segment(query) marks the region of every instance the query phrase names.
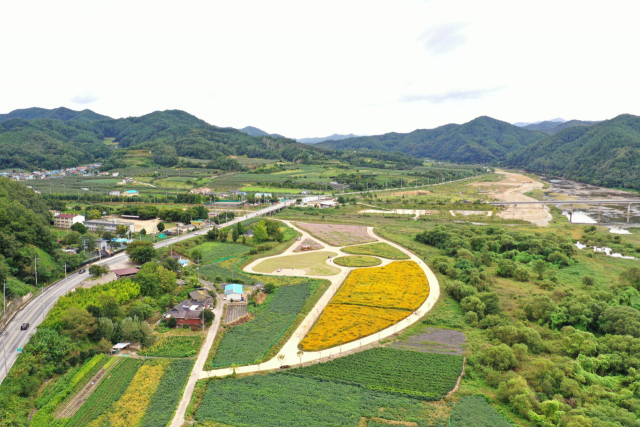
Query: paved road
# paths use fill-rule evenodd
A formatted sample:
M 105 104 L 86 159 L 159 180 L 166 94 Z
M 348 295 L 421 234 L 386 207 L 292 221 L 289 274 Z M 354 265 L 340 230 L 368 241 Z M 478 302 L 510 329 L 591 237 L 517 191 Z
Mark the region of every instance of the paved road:
M 18 356 L 17 349 L 25 346 L 31 336 L 35 333 L 37 328 L 59 297 L 74 289 L 90 276 L 88 272 L 83 274 L 75 273 L 68 275 L 67 279 L 63 279 L 47 287 L 42 295 L 37 296 L 26 304 L 0 334 L 2 338 L 0 342 L 0 385 L 4 379 L 8 370 L 10 370 Z M 266 215 L 282 208 L 295 202 L 295 200 L 270 206 L 258 211 L 237 218 L 222 225 L 222 227 L 227 227 L 250 218 Z M 157 248 L 164 247 L 176 242 L 204 234 L 209 230 L 205 229 L 200 231 L 165 240 L 154 245 Z M 102 260 L 102 264 L 113 265 L 126 261 L 128 257 L 124 252 L 113 257 Z M 20 330 L 22 323 L 30 323 L 29 330 Z M 89 266 L 86 266 L 87 272 Z

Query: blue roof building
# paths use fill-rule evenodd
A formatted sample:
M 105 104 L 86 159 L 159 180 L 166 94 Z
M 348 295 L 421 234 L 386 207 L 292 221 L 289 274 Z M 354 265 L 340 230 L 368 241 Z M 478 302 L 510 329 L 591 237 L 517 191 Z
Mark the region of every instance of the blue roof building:
M 225 295 L 234 294 L 242 294 L 243 292 L 243 286 L 240 284 L 229 284 L 225 286 Z

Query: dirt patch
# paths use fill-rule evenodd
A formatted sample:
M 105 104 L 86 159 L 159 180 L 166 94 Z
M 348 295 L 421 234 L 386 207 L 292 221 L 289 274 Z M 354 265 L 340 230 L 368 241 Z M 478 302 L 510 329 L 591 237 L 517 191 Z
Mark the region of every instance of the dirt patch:
M 415 196 L 428 195 L 433 193 L 431 191 L 423 190 L 416 190 L 412 191 L 397 192 L 390 194 L 393 196 Z
M 369 235 L 366 227 L 362 226 L 331 224 L 322 224 L 296 223 L 295 225 L 310 233 L 315 237 L 333 246 L 339 247 L 361 243 L 366 243 L 376 241 L 376 239 Z
M 295 252 L 303 252 L 302 247 L 305 246 L 309 246 L 309 250 L 317 250 L 324 249 L 324 246 L 312 239 L 306 238 L 292 251 Z
M 139 232 L 144 228 L 148 234 L 153 234 L 154 232 L 158 232 L 157 225 L 163 220 L 157 219 L 141 220 L 121 218 L 117 216 L 111 216 L 107 219 L 114 219 L 120 222 L 130 222 L 134 224 L 135 232 Z
M 225 327 L 231 327 L 240 325 L 248 322 L 254 319 L 256 317 L 251 313 L 248 314 L 230 323 L 226 324 L 225 323 Z
M 458 331 L 438 328 L 428 328 L 428 332 L 413 336 L 405 340 L 398 341 L 388 346 L 390 347 L 400 349 L 454 355 L 463 355 L 463 346 L 466 340 L 464 333 Z

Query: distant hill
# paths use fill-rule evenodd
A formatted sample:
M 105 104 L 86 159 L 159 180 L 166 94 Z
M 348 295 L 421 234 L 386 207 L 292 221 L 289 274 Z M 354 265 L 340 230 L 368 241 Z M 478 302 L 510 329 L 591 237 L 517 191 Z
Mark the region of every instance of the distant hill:
M 589 121 L 572 120 L 560 123 L 552 121 L 546 121 L 535 124 L 528 125 L 522 127 L 530 130 L 539 130 L 544 132 L 548 134 L 554 134 L 564 129 L 577 126 L 589 126 L 596 123 L 600 123 L 597 121 Z
M 14 118 L 0 122 L 0 168 L 37 168 L 54 169 L 74 166 L 101 160 L 105 169 L 123 168 L 127 166 L 125 159 L 128 149 L 151 151 L 154 163 L 165 166 L 175 166 L 179 161 L 179 157 L 185 157 L 206 160 L 210 169 L 238 170 L 243 168 L 239 162 L 229 156 L 284 160 L 305 163 L 319 162 L 329 159 L 338 159 L 356 165 L 366 165 L 372 167 L 385 167 L 388 163 L 400 168 L 422 164 L 419 160 L 401 153 L 345 153 L 341 151 L 323 149 L 314 145 L 306 145 L 284 137 L 260 136 L 251 136 L 239 130 L 214 126 L 192 115 L 180 110 L 157 111 L 140 117 L 88 121 L 36 118 L 38 115 L 51 114 L 51 110 L 30 109 L 23 115 L 31 118 Z M 118 143 L 115 150 L 103 142 L 106 137 Z M 62 110 L 54 117 L 67 117 Z
M 626 114 L 588 126 L 575 126 L 561 130 L 510 155 L 507 161 L 508 165 L 522 168 L 538 173 L 562 177 L 582 182 L 610 187 L 624 187 L 640 190 L 640 117 Z
M 512 124 L 515 126 L 522 127 L 526 127 L 526 126 L 539 124 L 545 122 L 552 122 L 557 124 L 566 122 L 564 119 L 560 118 L 557 118 L 545 121 L 529 122 L 519 122 Z
M 521 128 L 486 116 L 482 116 L 462 125 L 450 124 L 432 129 L 422 129 L 407 133 L 389 133 L 382 135 L 351 138 L 339 141 L 325 141 L 314 145 L 327 148 L 355 150 L 362 149 L 389 151 L 398 151 L 422 158 L 427 157 L 435 159 L 463 163 L 488 163 L 505 160 L 507 155 L 544 138 L 544 133 Z
M 50 119 L 66 121 L 72 120 L 89 122 L 107 119 L 111 119 L 110 117 L 98 114 L 88 109 L 77 111 L 62 107 L 54 109 L 47 109 L 34 107 L 32 108 L 14 110 L 7 114 L 0 114 L 0 122 L 17 118 L 26 120 L 43 119 Z
M 306 144 L 313 144 L 329 140 L 337 141 L 346 139 L 351 138 L 359 137 L 358 135 L 350 134 L 346 135 L 340 134 L 334 134 L 326 137 L 306 138 L 297 139 L 297 141 Z
M 270 134 L 258 128 L 250 126 L 246 127 L 238 130 L 245 133 L 249 134 L 249 135 L 258 137 L 261 136 L 269 136 L 277 138 L 285 138 L 284 136 L 277 134 Z

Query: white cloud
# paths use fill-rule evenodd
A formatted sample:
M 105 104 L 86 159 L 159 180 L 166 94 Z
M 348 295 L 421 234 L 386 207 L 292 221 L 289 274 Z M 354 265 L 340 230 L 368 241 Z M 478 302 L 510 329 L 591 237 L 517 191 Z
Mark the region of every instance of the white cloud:
M 439 55 L 448 53 L 457 48 L 465 44 L 467 37 L 462 31 L 466 24 L 460 23 L 452 23 L 448 24 L 440 25 L 430 28 L 421 35 L 418 39 L 427 51 L 435 55 Z
M 418 95 L 420 94 L 412 95 L 406 95 L 400 98 L 400 102 L 405 102 L 426 101 L 437 104 L 449 101 L 460 101 L 472 99 L 479 99 L 503 89 L 504 88 L 493 88 L 491 89 L 482 89 L 463 91 L 465 90 L 456 90 L 438 94 Z
M 77 95 L 71 99 L 71 102 L 78 104 L 89 104 L 94 102 L 100 99 L 100 97 L 94 92 L 89 92 Z

